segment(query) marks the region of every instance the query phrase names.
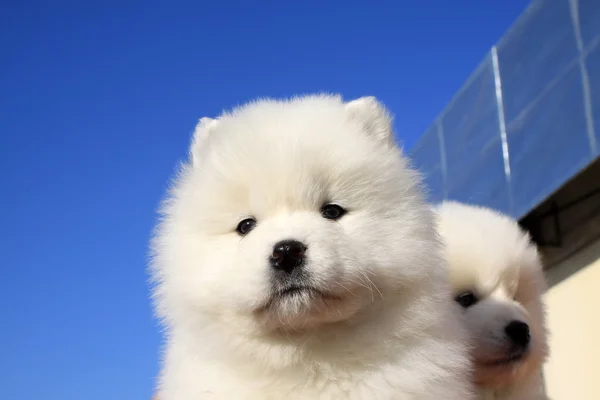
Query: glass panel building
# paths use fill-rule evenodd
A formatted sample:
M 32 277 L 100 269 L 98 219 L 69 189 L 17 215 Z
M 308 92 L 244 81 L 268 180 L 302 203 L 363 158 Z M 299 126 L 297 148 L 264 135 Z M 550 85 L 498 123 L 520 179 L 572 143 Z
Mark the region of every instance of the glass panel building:
M 545 296 L 550 337 L 550 355 L 543 372 L 547 394 L 554 400 L 600 400 L 600 383 L 598 379 L 600 348 L 600 223 L 600 0 L 534 0 L 499 42 L 492 47 L 482 62 L 409 153 L 415 166 L 423 172 L 432 202 L 448 199 L 492 207 L 519 219 L 539 246 L 545 261 L 549 289 Z
M 493 207 L 518 218 L 523 217 L 599 156 L 600 144 L 600 1 L 596 0 L 535 0 L 498 43 L 493 46 L 483 61 L 412 149 L 410 154 L 416 167 L 424 173 L 431 200 L 451 199 Z

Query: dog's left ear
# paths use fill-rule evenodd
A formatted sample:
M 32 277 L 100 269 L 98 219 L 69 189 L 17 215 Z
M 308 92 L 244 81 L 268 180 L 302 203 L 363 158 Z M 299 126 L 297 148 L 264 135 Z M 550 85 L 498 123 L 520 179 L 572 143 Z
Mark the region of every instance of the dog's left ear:
M 205 117 L 200 119 L 195 128 L 192 139 L 189 151 L 192 165 L 197 166 L 199 162 L 201 155 L 201 151 L 206 141 L 220 122 L 216 119 Z
M 368 134 L 389 145 L 394 145 L 394 136 L 392 128 L 392 117 L 384 105 L 378 101 L 374 96 L 367 96 L 345 103 L 346 110 L 351 118 L 361 123 Z

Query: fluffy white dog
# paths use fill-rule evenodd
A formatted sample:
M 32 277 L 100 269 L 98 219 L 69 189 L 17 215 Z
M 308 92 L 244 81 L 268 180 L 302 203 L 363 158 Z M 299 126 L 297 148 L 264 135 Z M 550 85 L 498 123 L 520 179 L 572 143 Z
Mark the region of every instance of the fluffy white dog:
M 472 336 L 476 383 L 480 386 L 480 399 L 532 400 L 545 399 L 541 374 L 541 366 L 547 354 L 545 318 L 542 296 L 546 288 L 541 261 L 535 245 L 531 243 L 529 235 L 520 228 L 517 221 L 490 209 L 453 202 L 445 202 L 438 207 L 440 230 L 446 245 L 446 251 L 451 270 L 450 277 L 456 301 L 464 308 L 465 323 Z
M 202 118 L 196 128 L 189 157 L 175 180 L 153 243 L 154 253 L 152 271 L 155 282 L 155 304 L 167 330 L 166 353 L 158 390 L 161 400 L 231 399 L 365 399 L 404 399 L 459 400 L 471 399 L 470 361 L 463 328 L 459 321 L 460 307 L 446 299 L 451 295 L 432 210 L 423 201 L 420 180 L 395 144 L 389 114 L 375 98 L 363 98 L 345 103 L 338 96 L 299 97 L 288 101 L 261 100 L 247 105 L 214 119 Z

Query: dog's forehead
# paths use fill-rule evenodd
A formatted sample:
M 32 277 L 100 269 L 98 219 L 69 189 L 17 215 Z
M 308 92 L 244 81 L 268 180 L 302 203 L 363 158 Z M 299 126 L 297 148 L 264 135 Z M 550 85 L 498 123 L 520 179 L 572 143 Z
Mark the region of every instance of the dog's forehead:
M 505 285 L 503 281 L 499 281 L 498 283 L 489 294 L 489 297 L 499 300 L 502 300 L 511 299 L 513 295 L 513 290 L 509 286 Z
M 482 269 L 477 272 L 477 276 L 473 278 L 476 284 L 475 288 L 481 296 L 499 299 L 510 299 L 514 297 L 519 284 L 519 278 L 518 271 L 513 268 L 504 268 L 502 269 Z
M 326 155 L 307 152 L 306 156 L 311 158 L 302 157 L 302 153 L 282 164 L 275 163 L 262 165 L 250 176 L 236 182 L 247 194 L 248 207 L 254 211 L 267 213 L 283 208 L 290 210 L 317 209 L 327 202 L 333 202 L 346 207 L 356 203 L 373 183 L 368 171 L 369 167 L 358 162 L 350 163 L 345 160 L 328 157 Z
M 491 297 L 497 290 L 504 291 L 502 276 L 502 270 L 491 268 L 486 262 L 487 260 L 481 260 L 477 263 L 467 259 L 462 261 L 461 268 L 452 268 L 450 277 L 456 294 L 467 291 L 473 291 L 480 297 Z
M 301 140 L 291 141 L 280 140 L 271 142 L 255 142 L 250 146 L 240 146 L 240 143 L 226 143 L 214 149 L 203 171 L 208 176 L 217 176 L 213 181 L 216 190 L 235 191 L 238 199 L 242 196 L 251 206 L 272 208 L 284 204 L 291 207 L 311 205 L 323 201 L 335 201 L 350 194 L 367 193 L 369 188 L 374 186 L 387 175 L 393 175 L 386 166 L 389 161 L 382 158 L 374 158 L 364 151 L 364 146 L 352 142 L 344 143 L 330 143 L 327 147 L 318 142 Z

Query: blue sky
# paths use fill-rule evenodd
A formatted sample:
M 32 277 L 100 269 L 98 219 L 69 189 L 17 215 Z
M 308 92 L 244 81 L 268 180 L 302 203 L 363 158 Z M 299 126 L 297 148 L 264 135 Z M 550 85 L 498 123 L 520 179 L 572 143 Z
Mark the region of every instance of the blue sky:
M 370 2 L 234 2 L 32 1 L 4 0 L 0 17 L 0 322 L 0 384 L 3 399 L 108 400 L 149 399 L 158 365 L 160 334 L 151 312 L 146 274 L 147 246 L 158 203 L 178 160 L 185 156 L 190 133 L 199 117 L 217 115 L 223 110 L 259 96 L 284 96 L 317 91 L 338 92 L 349 98 L 375 94 L 396 114 L 396 128 L 407 147 L 411 147 L 491 47 L 527 5 L 528 1 L 437 0 Z

